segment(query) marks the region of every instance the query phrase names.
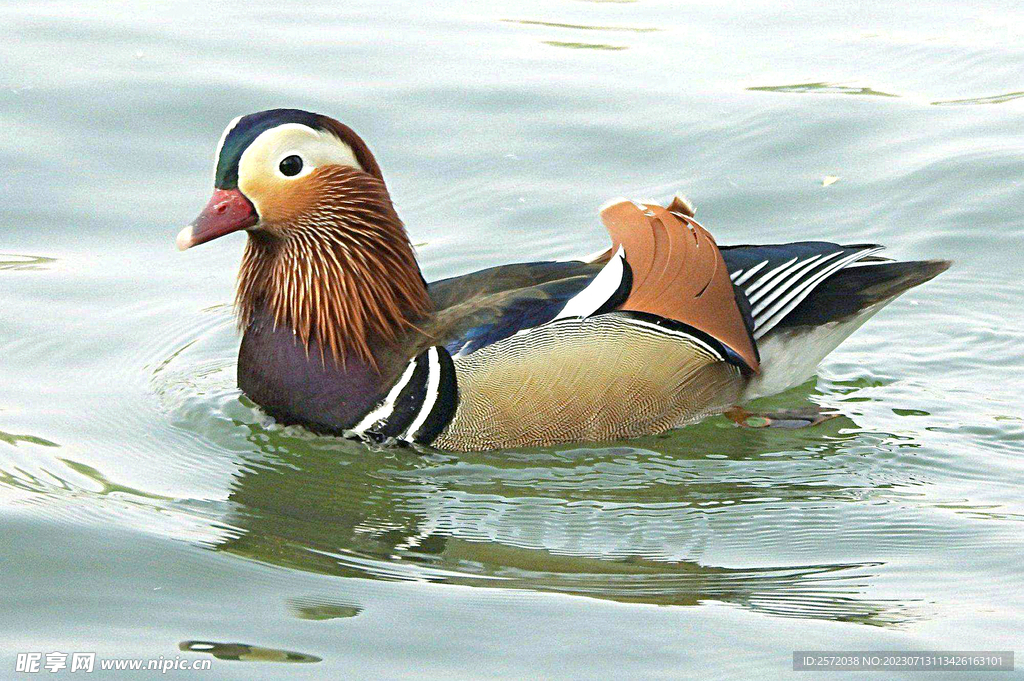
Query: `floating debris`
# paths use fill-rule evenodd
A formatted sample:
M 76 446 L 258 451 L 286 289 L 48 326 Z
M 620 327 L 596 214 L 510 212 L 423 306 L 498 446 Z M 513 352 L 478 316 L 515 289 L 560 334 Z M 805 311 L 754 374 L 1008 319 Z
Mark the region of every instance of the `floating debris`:
M 854 87 L 825 82 L 808 83 L 773 86 L 761 86 L 745 88 L 750 91 L 759 91 L 787 93 L 838 94 L 889 97 L 899 97 L 899 95 L 878 91 L 868 87 Z
M 43 438 L 25 434 L 17 434 L 0 431 L 0 442 L 4 442 L 13 446 L 18 446 L 18 442 L 22 442 L 49 447 L 60 447 L 57 443 L 52 442 Z
M 663 30 L 655 27 L 637 27 L 615 26 L 588 25 L 551 22 L 536 20 L 501 19 L 502 22 L 558 28 L 563 28 L 580 30 L 609 31 L 644 33 L 657 32 Z
M 357 605 L 329 600 L 320 600 L 313 598 L 299 598 L 289 601 L 289 608 L 294 616 L 300 619 L 316 621 L 355 617 L 364 609 Z
M 941 106 L 961 106 L 972 105 L 995 104 L 1003 103 L 1024 97 L 1024 91 L 1018 91 L 1004 94 L 984 97 L 952 100 L 943 100 L 931 102 L 932 105 Z
M 201 652 L 208 653 L 220 660 L 297 663 L 313 663 L 322 661 L 320 657 L 297 652 L 251 645 L 243 643 L 225 643 L 210 641 L 202 641 L 188 640 L 179 643 L 179 650 L 187 652 Z
M 561 47 L 573 49 L 583 49 L 604 50 L 616 51 L 628 49 L 626 46 L 573 42 L 551 41 L 542 41 L 544 44 L 557 47 Z
M 4 254 L 0 253 L 0 270 L 33 270 L 48 269 L 44 266 L 57 260 L 55 258 L 40 256 L 9 254 Z

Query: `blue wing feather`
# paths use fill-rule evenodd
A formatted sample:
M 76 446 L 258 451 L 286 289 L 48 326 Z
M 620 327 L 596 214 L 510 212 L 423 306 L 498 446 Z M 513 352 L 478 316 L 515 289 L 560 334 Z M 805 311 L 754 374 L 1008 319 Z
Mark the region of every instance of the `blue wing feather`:
M 514 335 L 520 331 L 538 326 L 552 320 L 564 307 L 567 302 L 589 284 L 593 276 L 578 276 L 570 279 L 552 282 L 529 288 L 508 296 L 501 303 L 489 306 L 476 315 L 471 325 L 462 329 L 444 346 L 453 355 L 465 355 Z
M 500 266 L 434 282 L 428 285 L 428 292 L 434 304 L 438 318 L 435 331 L 440 343 L 453 355 L 468 354 L 525 330 L 551 321 L 570 299 L 586 287 L 601 270 L 602 265 L 577 261 L 561 262 L 548 261 Z

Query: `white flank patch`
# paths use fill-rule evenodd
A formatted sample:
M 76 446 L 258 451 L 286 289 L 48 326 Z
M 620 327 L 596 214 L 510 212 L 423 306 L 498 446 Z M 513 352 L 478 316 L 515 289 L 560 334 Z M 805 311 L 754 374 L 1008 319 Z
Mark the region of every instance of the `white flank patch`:
M 741 402 L 780 393 L 802 384 L 812 377 L 821 361 L 860 326 L 883 307 L 884 303 L 869 307 L 857 316 L 844 322 L 833 322 L 815 327 L 801 327 L 779 331 L 758 342 L 761 373 L 751 379 L 741 398 Z
M 621 245 L 617 251 L 592 281 L 581 291 L 568 301 L 564 307 L 552 321 L 572 317 L 586 318 L 593 314 L 613 296 L 619 290 L 625 273 L 625 258 L 624 249 Z
M 411 441 L 417 432 L 429 416 L 438 397 L 441 377 L 441 372 L 438 349 L 435 345 L 428 350 L 429 365 L 425 399 L 415 419 L 403 433 L 397 438 L 402 440 Z

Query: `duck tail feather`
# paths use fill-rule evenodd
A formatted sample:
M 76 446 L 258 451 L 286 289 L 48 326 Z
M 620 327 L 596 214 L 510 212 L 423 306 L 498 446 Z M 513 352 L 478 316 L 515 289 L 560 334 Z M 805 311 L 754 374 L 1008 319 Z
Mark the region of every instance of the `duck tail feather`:
M 868 308 L 875 306 L 881 307 L 908 290 L 929 281 L 949 268 L 953 262 L 946 260 L 932 260 L 903 262 L 866 259 L 860 263 L 846 267 L 824 281 L 803 301 L 780 321 L 778 327 L 816 326 L 832 322 L 840 322 L 856 316 Z

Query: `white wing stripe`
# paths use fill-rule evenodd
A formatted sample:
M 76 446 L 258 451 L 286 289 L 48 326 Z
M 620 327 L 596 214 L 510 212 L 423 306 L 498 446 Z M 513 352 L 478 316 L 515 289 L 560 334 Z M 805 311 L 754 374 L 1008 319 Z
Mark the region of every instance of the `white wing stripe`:
M 776 267 L 769 271 L 745 288 L 748 297 L 762 287 L 769 283 L 791 266 L 799 258 L 795 257 L 790 260 Z
M 865 261 L 854 262 L 846 267 L 864 267 L 877 266 L 894 263 L 894 260 L 887 258 L 881 260 Z
M 878 252 L 882 250 L 881 246 L 853 253 L 833 263 L 828 267 L 817 273 L 811 278 L 779 300 L 763 315 L 763 320 L 756 321 L 755 339 L 760 338 L 770 330 L 794 308 L 807 297 L 810 293 L 820 282 L 851 263 Z
M 754 266 L 743 275 L 734 281 L 734 285 L 741 286 L 750 278 L 768 264 L 768 259 Z
M 756 319 L 763 310 L 777 298 L 799 284 L 800 279 L 812 269 L 822 268 L 830 260 L 842 255 L 844 251 L 837 251 L 826 256 L 821 254 L 800 263 L 807 265 L 794 270 L 784 281 L 770 289 L 763 289 L 756 300 L 750 300 L 753 307 L 752 314 Z

